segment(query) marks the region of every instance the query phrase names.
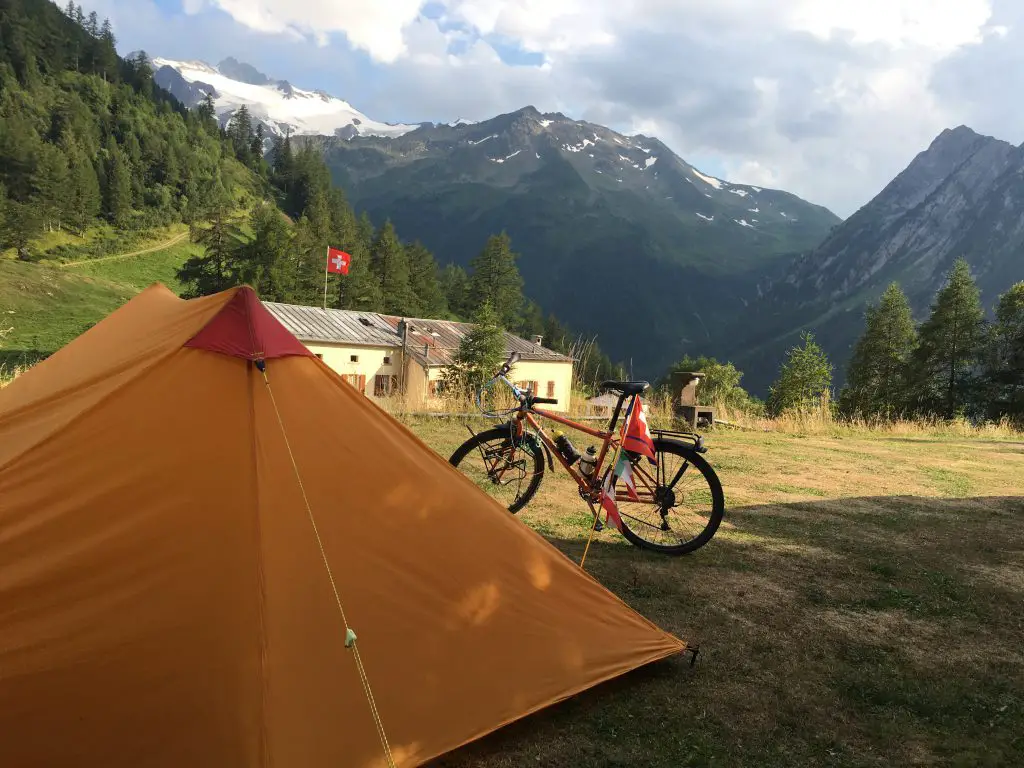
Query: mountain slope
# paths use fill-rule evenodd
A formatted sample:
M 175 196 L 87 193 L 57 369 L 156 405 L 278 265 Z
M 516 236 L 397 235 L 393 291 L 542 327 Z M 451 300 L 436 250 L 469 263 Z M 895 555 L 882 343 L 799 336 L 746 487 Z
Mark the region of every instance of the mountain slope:
M 220 123 L 225 124 L 239 107 L 246 105 L 255 119 L 263 123 L 271 134 L 349 136 L 360 135 L 398 136 L 415 129 L 410 125 L 393 125 L 372 120 L 346 102 L 321 91 L 309 91 L 294 87 L 286 81 L 274 81 L 251 66 L 230 58 L 215 67 L 200 61 L 178 61 L 155 57 L 151 61 L 154 72 L 154 82 L 168 91 L 190 109 L 211 95 Z
M 726 182 L 700 172 L 655 139 L 643 136 L 626 137 L 606 128 L 529 107 L 479 123 L 426 125 L 395 138 L 306 139 L 320 145 L 334 178 L 357 208 L 368 211 L 378 223 L 389 217 L 399 230 L 423 241 L 443 262 L 468 263 L 490 232 L 507 230 L 518 253 L 527 294 L 572 325 L 595 333 L 614 358 L 633 362 L 636 374 L 652 376 L 696 345 L 715 346 L 722 326 L 753 298 L 759 274 L 786 255 L 815 246 L 840 219 L 828 211 L 785 192 Z
M 764 390 L 774 373 L 771 369 L 802 328 L 813 328 L 840 373 L 863 326 L 864 305 L 878 296 L 891 281 L 898 281 L 907 294 L 916 317 L 922 320 L 956 257 L 966 257 L 982 291 L 982 300 L 987 309 L 1016 280 L 1024 279 L 1024 149 L 960 126 L 943 132 L 923 151 L 876 197 L 837 228 L 817 248 L 797 258 L 778 279 L 761 283 L 763 298 L 742 325 L 757 330 L 732 349 L 754 387 Z

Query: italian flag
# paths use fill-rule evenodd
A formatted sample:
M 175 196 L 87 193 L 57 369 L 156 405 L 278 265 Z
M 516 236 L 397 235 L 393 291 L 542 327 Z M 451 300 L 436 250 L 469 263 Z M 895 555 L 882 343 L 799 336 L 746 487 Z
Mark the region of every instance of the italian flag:
M 618 459 L 613 471 L 614 478 L 613 485 L 617 484 L 618 480 L 622 480 L 628 495 L 632 501 L 639 501 L 635 486 L 635 482 L 633 478 L 632 465 L 626 452 L 623 450 L 619 452 Z

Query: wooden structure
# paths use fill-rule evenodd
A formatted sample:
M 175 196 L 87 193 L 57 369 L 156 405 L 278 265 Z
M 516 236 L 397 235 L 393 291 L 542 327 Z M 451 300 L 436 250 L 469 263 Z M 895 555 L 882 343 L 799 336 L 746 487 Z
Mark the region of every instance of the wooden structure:
M 674 409 L 677 417 L 688 425 L 690 429 L 696 430 L 699 425 L 713 426 L 714 422 L 714 407 L 700 405 L 696 394 L 698 385 L 705 375 L 703 372 L 676 371 L 671 376 Z

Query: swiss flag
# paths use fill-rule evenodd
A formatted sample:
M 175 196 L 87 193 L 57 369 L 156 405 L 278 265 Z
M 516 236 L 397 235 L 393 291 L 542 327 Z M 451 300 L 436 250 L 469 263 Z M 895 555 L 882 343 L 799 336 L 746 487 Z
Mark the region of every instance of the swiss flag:
M 642 402 L 638 396 L 631 405 L 626 417 L 626 424 L 622 441 L 623 449 L 646 456 L 654 464 L 658 464 L 655 455 L 655 447 L 649 431 L 646 415 L 643 409 Z
M 327 271 L 331 273 L 344 274 L 348 274 L 351 261 L 351 255 L 341 250 L 329 247 Z

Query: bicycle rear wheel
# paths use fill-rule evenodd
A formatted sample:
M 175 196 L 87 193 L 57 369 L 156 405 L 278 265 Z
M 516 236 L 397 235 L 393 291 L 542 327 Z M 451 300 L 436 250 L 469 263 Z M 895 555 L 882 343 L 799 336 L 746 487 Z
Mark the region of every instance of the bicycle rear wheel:
M 509 429 L 498 427 L 478 433 L 457 448 L 450 458 L 449 463 L 458 468 L 479 487 L 493 497 L 514 514 L 524 507 L 535 494 L 543 478 L 545 467 L 542 447 L 531 439 L 525 437 L 514 441 Z
M 621 482 L 617 484 L 616 493 L 617 504 L 623 524 L 623 536 L 638 547 L 670 555 L 682 555 L 692 552 L 708 543 L 717 531 L 724 514 L 724 495 L 719 478 L 705 459 L 693 449 L 677 441 L 661 438 L 654 440 L 657 464 L 653 466 L 647 457 L 631 456 L 633 474 L 638 500 L 631 500 Z

